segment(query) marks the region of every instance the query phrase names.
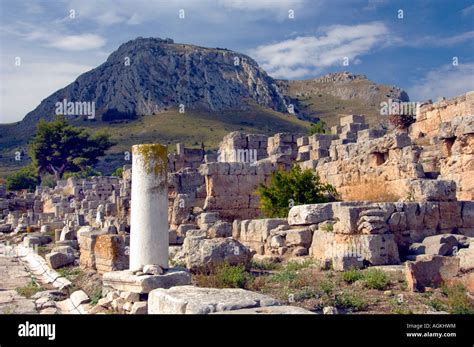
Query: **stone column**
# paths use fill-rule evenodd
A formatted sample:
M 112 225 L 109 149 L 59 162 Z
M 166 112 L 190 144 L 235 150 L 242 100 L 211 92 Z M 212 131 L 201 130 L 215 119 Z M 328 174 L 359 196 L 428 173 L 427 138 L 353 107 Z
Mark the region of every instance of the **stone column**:
M 168 248 L 169 244 L 168 225 L 168 215 L 167 152 L 167 147 L 159 144 L 143 144 L 132 146 L 132 179 L 131 200 L 130 265 L 130 270 L 136 270 L 147 264 L 158 265 L 164 269 L 168 268 Z

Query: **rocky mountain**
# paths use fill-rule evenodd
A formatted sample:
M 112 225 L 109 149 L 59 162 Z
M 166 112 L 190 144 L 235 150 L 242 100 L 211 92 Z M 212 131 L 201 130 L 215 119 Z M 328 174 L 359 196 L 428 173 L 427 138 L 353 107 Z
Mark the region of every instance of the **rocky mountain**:
M 307 133 L 311 121 L 322 119 L 330 126 L 338 124 L 340 116 L 347 114 L 366 114 L 368 123 L 375 124 L 384 120 L 380 115 L 379 108 L 380 102 L 389 99 L 409 100 L 407 94 L 399 88 L 378 84 L 369 80 L 364 76 L 345 72 L 333 73 L 316 79 L 287 81 L 272 79 L 251 57 L 222 48 L 207 48 L 186 44 L 174 43 L 172 39 L 138 38 L 123 44 L 100 66 L 79 76 L 74 82 L 54 93 L 45 99 L 19 123 L 0 125 L 0 176 L 28 163 L 30 159 L 15 161 L 15 152 L 28 153 L 27 143 L 33 134 L 40 119 L 52 120 L 55 116 L 57 102 L 93 103 L 94 116 L 92 120 L 83 114 L 64 112 L 74 125 L 88 128 L 92 132 L 106 130 L 117 144 L 109 152 L 101 164 L 107 170 L 112 170 L 120 165 L 124 151 L 128 151 L 133 144 L 155 142 L 171 145 L 182 142 L 189 146 L 215 148 L 224 135 L 231 131 L 241 131 L 271 135 L 281 132 Z M 289 104 L 294 105 L 297 117 L 287 112 Z M 185 113 L 179 112 L 180 105 L 185 107 Z
M 38 107 L 26 115 L 22 122 L 23 126 L 30 127 L 34 126 L 40 118 L 53 119 L 55 114 L 55 104 L 64 100 L 75 102 L 95 102 L 95 115 L 109 120 L 120 118 L 133 119 L 137 116 L 155 114 L 171 108 L 177 108 L 182 104 L 187 109 L 197 109 L 206 111 L 243 110 L 248 108 L 248 99 L 260 105 L 278 111 L 286 111 L 285 101 L 276 88 L 275 81 L 262 70 L 255 61 L 248 56 L 225 49 L 200 47 L 191 45 L 174 43 L 172 39 L 146 38 L 138 38 L 123 44 L 109 56 L 106 62 L 94 69 L 81 75 L 72 83 L 43 100 Z

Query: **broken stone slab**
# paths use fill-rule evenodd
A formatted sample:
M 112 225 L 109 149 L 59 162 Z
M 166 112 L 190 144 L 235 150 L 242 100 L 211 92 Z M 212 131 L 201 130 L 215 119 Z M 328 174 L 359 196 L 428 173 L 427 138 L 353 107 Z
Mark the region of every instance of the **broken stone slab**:
M 131 308 L 130 313 L 131 314 L 147 314 L 148 312 L 147 302 L 134 302 Z
M 268 296 L 242 289 L 226 288 L 222 289 L 210 288 L 203 288 L 192 286 L 181 286 L 168 289 L 155 289 L 149 293 L 148 302 L 148 314 L 206 314 L 260 307 L 274 306 L 279 305 L 278 301 Z
M 191 271 L 201 271 L 206 272 L 217 266 L 226 262 L 230 265 L 243 265 L 248 269 L 252 255 L 252 251 L 241 243 L 231 238 L 224 238 L 206 239 L 202 237 L 191 237 L 187 236 L 183 245 L 183 251 L 186 261 L 186 267 Z
M 244 315 L 251 314 L 286 314 L 284 315 L 291 314 L 316 314 L 316 313 L 297 306 L 269 306 L 265 307 L 248 308 L 228 311 L 215 312 L 210 314 L 246 314 Z
M 318 204 L 298 205 L 291 208 L 288 215 L 288 225 L 307 225 L 316 224 L 333 218 L 333 203 L 321 203 L 323 204 Z
M 69 299 L 70 299 L 72 303 L 75 307 L 79 307 L 82 303 L 83 304 L 90 302 L 90 299 L 86 293 L 82 290 L 77 290 L 79 291 L 76 291 L 71 294 Z
M 232 235 L 232 224 L 227 222 L 219 221 L 218 221 L 210 227 L 207 231 L 207 237 L 211 238 L 226 237 L 231 237 Z
M 57 252 L 52 252 L 48 254 L 45 257 L 47 263 L 52 269 L 56 269 L 74 263 L 75 259 L 73 255 Z
M 453 235 L 449 234 L 443 234 L 437 235 L 429 236 L 423 239 L 422 243 L 425 247 L 424 254 L 443 255 L 441 256 L 451 255 L 456 247 L 458 246 L 458 242 L 457 238 Z
M 407 261 L 405 264 L 406 267 L 405 271 L 408 289 L 412 291 L 424 291 L 425 287 L 438 287 L 443 283 L 455 277 L 460 268 L 460 259 L 456 257 L 448 257 L 436 255 L 422 255 L 424 256 L 419 256 L 415 262 Z
M 103 274 L 103 286 L 106 287 L 121 291 L 126 291 L 136 293 L 148 293 L 157 288 L 170 288 L 170 287 L 187 285 L 191 284 L 191 275 L 186 271 L 170 269 L 165 273 L 161 275 L 134 275 L 132 271 L 128 270 L 108 272 Z
M 468 272 L 472 270 L 474 270 L 474 247 L 470 246 L 469 248 L 460 249 L 457 253 L 456 256 L 460 261 L 460 270 L 463 272 Z

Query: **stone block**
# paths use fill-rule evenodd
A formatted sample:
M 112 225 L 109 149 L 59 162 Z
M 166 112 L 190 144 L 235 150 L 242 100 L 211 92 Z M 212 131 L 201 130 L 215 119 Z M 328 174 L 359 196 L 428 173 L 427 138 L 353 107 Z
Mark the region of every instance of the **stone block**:
M 148 300 L 148 314 L 206 314 L 237 310 L 249 308 L 273 306 L 278 305 L 278 301 L 268 296 L 242 289 L 226 288 L 222 289 L 210 288 L 203 288 L 191 286 L 183 286 L 167 289 L 157 289 L 150 292 Z

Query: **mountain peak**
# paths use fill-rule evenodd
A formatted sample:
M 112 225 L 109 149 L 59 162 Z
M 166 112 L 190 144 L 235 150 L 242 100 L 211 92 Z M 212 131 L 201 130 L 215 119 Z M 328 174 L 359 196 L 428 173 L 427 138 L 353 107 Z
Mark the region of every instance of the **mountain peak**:
M 225 49 L 200 47 L 192 45 L 175 43 L 172 39 L 150 38 L 139 37 L 123 44 L 109 56 L 105 63 L 78 77 L 74 82 L 43 100 L 39 106 L 25 117 L 24 123 L 34 125 L 40 118 L 53 119 L 55 114 L 55 104 L 64 100 L 75 102 L 90 102 L 95 104 L 95 115 L 102 116 L 107 115 L 108 119 L 133 118 L 139 115 L 150 115 L 172 108 L 200 109 L 205 111 L 242 110 L 247 108 L 249 101 L 280 111 L 286 111 L 285 101 L 277 89 L 275 81 L 248 56 Z

